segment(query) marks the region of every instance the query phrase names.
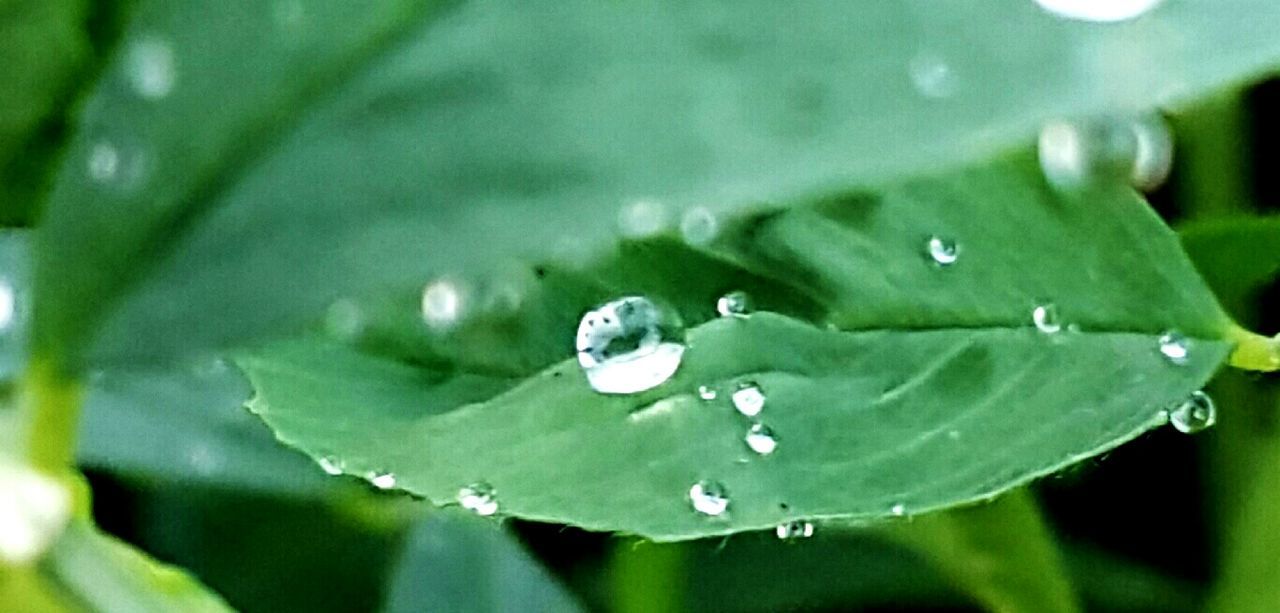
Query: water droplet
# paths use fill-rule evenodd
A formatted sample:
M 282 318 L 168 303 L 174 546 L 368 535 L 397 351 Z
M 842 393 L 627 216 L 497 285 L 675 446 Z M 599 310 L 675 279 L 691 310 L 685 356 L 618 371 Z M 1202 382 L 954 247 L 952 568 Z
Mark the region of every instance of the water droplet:
M 899 517 L 904 516 L 906 512 L 906 506 L 902 503 L 897 503 L 891 507 L 890 511 L 893 516 Z
M 1057 334 L 1062 328 L 1057 306 L 1051 303 L 1036 306 L 1033 310 L 1032 316 L 1035 327 L 1041 332 L 1047 334 Z
M 118 173 L 120 162 L 120 155 L 118 149 L 109 143 L 101 142 L 94 145 L 90 151 L 87 163 L 87 170 L 90 178 L 99 182 L 106 182 L 112 180 Z
M 717 390 L 711 386 L 703 385 L 697 388 L 698 396 L 703 400 L 711 401 L 717 398 L 718 394 Z
M 954 95 L 957 89 L 957 81 L 950 65 L 941 56 L 928 52 L 917 54 L 909 63 L 908 70 L 915 89 L 922 95 L 929 98 L 946 98 Z
M 214 474 L 224 466 L 224 459 L 221 454 L 204 442 L 197 442 L 188 449 L 187 458 L 191 468 L 195 473 L 206 477 Z
M 99 185 L 120 191 L 127 192 L 141 185 L 148 175 L 150 162 L 142 149 L 125 147 L 105 140 L 96 143 L 90 147 L 85 163 L 85 167 L 88 178 Z
M 385 490 L 396 487 L 397 479 L 394 474 L 387 472 L 374 472 L 368 474 L 367 477 L 371 484 L 378 489 Z
M 778 445 L 778 440 L 774 432 L 768 427 L 762 424 L 754 424 L 749 429 L 744 439 L 748 447 L 760 455 L 768 455 L 774 452 Z
M 1168 419 L 1175 429 L 1182 433 L 1193 434 L 1200 432 L 1214 425 L 1216 421 L 1216 406 L 1212 399 L 1202 391 L 1195 391 L 1186 399 L 1168 411 Z
M 702 246 L 711 243 L 718 235 L 720 230 L 719 221 L 715 214 L 705 207 L 696 207 L 687 211 L 682 217 L 680 225 L 680 231 L 683 238 L 689 245 Z
M 665 206 L 658 202 L 650 200 L 637 200 L 622 207 L 618 214 L 618 226 L 620 234 L 627 238 L 636 239 L 648 237 L 657 234 L 665 229 L 668 223 L 668 212 Z
M 364 328 L 364 317 L 360 306 L 353 300 L 344 298 L 334 301 L 326 311 L 324 325 L 326 331 L 335 338 L 346 341 L 352 341 L 360 336 Z
M 126 57 L 126 69 L 130 85 L 139 96 L 149 99 L 160 99 L 168 95 L 173 89 L 177 76 L 175 56 L 171 46 L 164 40 L 153 37 L 144 37 L 133 42 L 129 47 Z
M 1171 173 L 1174 156 L 1174 140 L 1167 122 L 1158 112 L 1135 118 L 1130 125 L 1136 140 L 1136 153 L 1131 173 L 1131 184 L 1136 188 L 1145 192 L 1153 191 L 1165 183 Z
M 731 401 L 737 411 L 747 417 L 756 417 L 762 410 L 766 402 L 766 397 L 763 391 L 756 383 L 748 381 L 739 384 L 737 389 L 731 394 Z
M 1190 340 L 1179 332 L 1175 331 L 1168 331 L 1158 338 L 1158 344 L 1160 353 L 1171 363 L 1177 365 L 1183 365 L 1189 360 Z
M 438 333 L 443 333 L 453 328 L 459 323 L 466 305 L 466 292 L 460 282 L 454 279 L 442 278 L 427 284 L 424 288 L 422 296 L 421 307 L 423 319 L 431 330 Z
M 6 278 L 0 275 L 0 333 L 6 332 L 12 325 L 16 319 L 17 307 L 17 302 L 16 291 L 11 282 Z
M 936 236 L 932 236 L 927 243 L 927 252 L 931 259 L 939 266 L 948 266 L 953 264 L 957 261 L 959 253 L 959 246 L 953 241 Z
M 811 522 L 803 521 L 791 521 L 777 526 L 775 532 L 778 538 L 784 540 L 789 540 L 801 538 L 808 538 L 814 535 L 815 527 Z
M 1160 4 L 1164 0 L 1035 0 L 1040 7 L 1056 15 L 1069 19 L 1094 22 L 1116 22 L 1130 20 L 1145 14 Z
M 739 291 L 732 291 L 719 298 L 716 306 L 717 312 L 721 317 L 738 316 L 744 316 L 751 311 L 751 301 L 749 296 L 745 292 Z
M 1108 117 L 1085 120 L 1048 122 L 1041 129 L 1038 144 L 1038 154 L 1042 171 L 1049 182 L 1058 189 L 1073 190 L 1096 184 L 1133 184 L 1155 180 L 1145 175 L 1155 174 L 1157 169 L 1139 166 L 1139 160 L 1143 153 L 1136 121 L 1131 118 Z M 1158 162 L 1158 152 L 1151 148 L 1159 146 L 1148 133 L 1148 159 L 1142 159 L 1141 163 L 1150 166 Z
M 343 471 L 342 462 L 335 457 L 329 456 L 324 456 L 316 459 L 317 463 L 324 472 L 329 475 L 334 476 L 342 474 Z
M 462 488 L 458 491 L 457 500 L 462 507 L 480 516 L 488 517 L 498 513 L 499 505 L 496 495 L 496 490 L 486 482 L 478 482 Z
M 689 499 L 695 511 L 710 516 L 720 516 L 726 512 L 730 503 L 726 488 L 718 482 L 707 480 L 702 480 L 694 484 L 689 491 Z
M 683 329 L 672 311 L 660 308 L 646 297 L 630 296 L 611 301 L 585 314 L 579 324 L 576 339 L 578 358 L 592 388 L 601 393 L 614 394 L 630 394 L 652 389 L 671 378 L 679 367 L 684 352 Z

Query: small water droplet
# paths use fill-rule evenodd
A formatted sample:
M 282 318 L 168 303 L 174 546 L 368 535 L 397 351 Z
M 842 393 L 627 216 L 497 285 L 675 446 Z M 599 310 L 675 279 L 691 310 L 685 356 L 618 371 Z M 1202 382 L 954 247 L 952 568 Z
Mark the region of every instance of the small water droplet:
M 342 462 L 335 457 L 329 456 L 325 456 L 315 459 L 320 468 L 328 475 L 334 476 L 342 474 L 343 471 Z
M 897 503 L 891 507 L 890 511 L 893 516 L 899 517 L 904 516 L 906 512 L 906 506 L 902 503 Z
M 452 329 L 459 323 L 465 309 L 467 293 L 460 281 L 443 277 L 427 284 L 422 292 L 421 308 L 423 319 L 433 332 L 442 333 Z
M 1164 0 L 1035 0 L 1040 7 L 1049 12 L 1064 18 L 1083 21 L 1108 23 L 1124 21 L 1136 18 L 1148 12 L 1160 4 Z
M 1202 391 L 1195 391 L 1187 398 L 1168 411 L 1169 421 L 1174 428 L 1180 432 L 1188 434 L 1194 434 L 1202 431 L 1216 424 L 1216 406 L 1212 399 Z
M 927 247 L 927 252 L 931 259 L 939 266 L 949 266 L 953 264 L 957 261 L 959 253 L 959 246 L 953 241 L 942 238 L 938 236 L 933 236 L 928 240 Z
M 175 57 L 172 47 L 164 40 L 154 37 L 144 37 L 135 41 L 129 46 L 126 57 L 126 69 L 130 85 L 139 96 L 149 99 L 162 99 L 171 92 L 176 81 L 177 74 Z
M 396 487 L 397 479 L 394 474 L 387 472 L 372 472 L 367 475 L 368 479 L 373 486 L 384 491 Z
M 345 298 L 334 301 L 326 311 L 324 325 L 326 331 L 335 338 L 346 341 L 356 340 L 361 334 L 364 328 L 364 317 L 361 307 L 353 300 Z
M 744 439 L 748 447 L 758 454 L 763 455 L 768 455 L 773 453 L 776 449 L 778 445 L 778 440 L 776 434 L 768 427 L 762 424 L 754 424 L 749 429 Z
M 739 384 L 737 388 L 731 395 L 731 401 L 737 411 L 747 417 L 754 417 L 760 414 L 766 402 L 766 397 L 762 389 L 754 382 L 748 381 Z
M 16 319 L 17 307 L 17 302 L 16 291 L 11 282 L 6 278 L 0 275 L 0 333 L 5 333 L 13 324 Z
M 698 396 L 703 400 L 711 401 L 717 398 L 718 394 L 717 390 L 710 386 L 702 385 L 697 388 Z
M 814 535 L 815 527 L 811 522 L 797 520 L 777 525 L 775 532 L 778 538 L 784 540 L 790 540 L 802 538 L 808 538 Z
M 661 308 L 647 298 L 631 296 L 611 301 L 585 314 L 579 324 L 576 339 L 578 358 L 592 388 L 601 393 L 614 394 L 630 394 L 652 389 L 671 378 L 679 367 L 684 352 L 683 329 L 673 311 Z
M 668 224 L 668 211 L 661 203 L 651 200 L 637 200 L 622 207 L 618 214 L 618 228 L 621 235 L 627 238 L 638 239 L 655 235 L 664 230 Z
M 1158 338 L 1158 344 L 1160 353 L 1171 363 L 1177 365 L 1181 365 L 1186 364 L 1189 358 L 1190 346 L 1190 340 L 1179 332 L 1175 331 L 1168 331 Z
M 954 95 L 957 89 L 957 80 L 950 65 L 939 55 L 929 52 L 924 52 L 915 56 L 910 62 L 908 68 L 911 80 L 916 90 L 922 95 L 929 98 L 946 98 Z
M 751 311 L 751 299 L 747 293 L 740 291 L 732 291 L 719 298 L 716 306 L 717 312 L 721 317 L 740 316 L 744 316 Z
M 695 511 L 708 516 L 720 516 L 726 512 L 730 503 L 726 488 L 718 482 L 707 480 L 702 480 L 695 483 L 689 490 L 689 500 Z
M 1036 306 L 1033 310 L 1032 316 L 1035 327 L 1041 332 L 1047 334 L 1055 334 L 1062 330 L 1062 326 L 1057 307 L 1051 303 L 1047 303 Z
M 90 147 L 85 162 L 85 167 L 88 178 L 99 185 L 119 191 L 128 192 L 141 185 L 149 172 L 150 161 L 142 149 L 123 147 L 105 139 L 96 143 Z
M 96 144 L 91 148 L 87 163 L 87 170 L 90 178 L 99 182 L 106 182 L 112 180 L 118 173 L 120 161 L 120 154 L 116 147 L 107 142 L 101 142 Z
M 187 452 L 188 462 L 195 473 L 204 476 L 214 475 L 224 465 L 223 456 L 204 442 L 197 442 L 190 447 Z
M 683 238 L 688 244 L 696 246 L 704 246 L 715 240 L 720 230 L 720 222 L 714 213 L 705 207 L 696 207 L 687 211 L 682 217 L 680 225 L 680 231 Z
M 462 507 L 480 516 L 488 517 L 498 513 L 499 505 L 496 495 L 496 490 L 486 482 L 478 482 L 462 488 L 458 491 L 457 500 Z

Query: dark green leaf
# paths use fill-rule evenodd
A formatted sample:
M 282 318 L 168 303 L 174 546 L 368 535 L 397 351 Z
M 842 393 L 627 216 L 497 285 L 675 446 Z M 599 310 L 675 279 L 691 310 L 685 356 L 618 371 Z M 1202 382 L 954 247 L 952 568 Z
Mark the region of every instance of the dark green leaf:
M 141 3 L 114 60 L 90 99 L 52 196 L 38 263 L 40 314 L 35 328 L 39 349 L 77 367 L 86 351 L 96 360 L 155 359 L 198 348 L 242 342 L 313 317 L 333 300 L 390 282 L 422 283 L 429 275 L 485 267 L 503 258 L 544 255 L 567 243 L 588 249 L 608 243 L 620 205 L 654 197 L 677 215 L 698 204 L 721 212 L 798 199 L 978 157 L 1025 139 L 1048 117 L 1147 107 L 1253 74 L 1280 58 L 1280 42 L 1265 25 L 1280 20 L 1280 6 L 1269 0 L 1167 2 L 1139 20 L 1113 26 L 1065 21 L 1024 0 L 1006 0 L 984 12 L 959 2 L 822 1 L 800 12 L 768 2 L 461 2 L 446 12 L 411 10 L 399 4 L 223 2 L 201 7 L 156 1 Z M 932 98 L 912 88 L 912 72 L 940 65 L 955 91 Z M 138 81 L 137 49 L 172 50 L 157 81 Z M 995 10 L 1002 35 L 988 35 Z
M 1255 292 L 1280 275 L 1280 217 L 1238 217 L 1188 223 L 1178 228 L 1185 248 L 1207 282 L 1224 304 L 1243 307 L 1245 301 Z

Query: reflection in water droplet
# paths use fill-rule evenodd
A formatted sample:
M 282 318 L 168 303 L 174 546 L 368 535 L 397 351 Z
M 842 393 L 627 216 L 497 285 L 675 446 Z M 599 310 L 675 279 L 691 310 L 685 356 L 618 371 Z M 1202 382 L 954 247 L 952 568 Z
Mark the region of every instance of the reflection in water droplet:
M 344 298 L 336 301 L 326 310 L 324 325 L 326 331 L 335 338 L 346 341 L 353 341 L 361 335 L 364 327 L 364 317 L 360 306 L 353 300 Z
M 1145 192 L 1152 192 L 1165 183 L 1171 173 L 1174 156 L 1174 139 L 1167 122 L 1162 116 L 1155 112 L 1132 120 L 1131 126 L 1136 142 L 1136 154 L 1131 174 L 1131 182 L 1134 187 Z
M 1049 303 L 1036 306 L 1033 310 L 1032 316 L 1035 327 L 1041 332 L 1047 334 L 1054 334 L 1059 332 L 1062 327 L 1056 305 Z
M 958 260 L 959 248 L 955 242 L 936 236 L 932 236 L 927 243 L 927 252 L 931 259 L 939 266 L 948 266 L 953 264 Z
M 336 457 L 326 456 L 315 459 L 320 468 L 327 474 L 333 476 L 339 475 L 343 472 L 342 463 Z
M 706 385 L 698 386 L 697 393 L 702 400 L 713 400 L 717 398 L 718 394 L 715 388 Z
M 705 207 L 696 207 L 687 211 L 682 217 L 680 225 L 680 231 L 683 238 L 689 245 L 703 246 L 712 242 L 720 234 L 719 222 L 715 214 Z
M 1094 22 L 1117 22 L 1133 19 L 1146 13 L 1160 4 L 1163 0 L 1035 0 L 1040 7 L 1056 15 L 1069 19 Z
M 902 517 L 906 512 L 906 508 L 904 504 L 898 503 L 891 507 L 890 511 L 893 516 Z
M 387 472 L 374 472 L 367 475 L 368 479 L 373 486 L 379 489 L 384 490 L 390 489 L 396 487 L 397 479 L 394 474 Z
M 716 307 L 718 315 L 722 317 L 737 316 L 744 316 L 750 312 L 751 308 L 751 301 L 749 296 L 745 292 L 739 291 L 734 291 L 726 294 L 718 299 Z
M 1186 364 L 1189 358 L 1190 344 L 1189 339 L 1177 331 L 1168 331 L 1161 336 L 1158 340 L 1159 351 L 1169 362 L 1178 365 Z
M 11 282 L 5 276 L 0 276 L 0 334 L 7 332 L 16 319 L 17 305 L 16 292 Z
M 689 500 L 695 511 L 708 516 L 720 516 L 726 512 L 730 503 L 726 488 L 718 482 L 707 480 L 702 480 L 694 484 L 689 491 Z
M 463 508 L 471 511 L 477 515 L 487 517 L 496 514 L 499 509 L 499 505 L 496 494 L 496 490 L 486 482 L 478 482 L 462 488 L 458 491 L 457 500 Z
M 458 324 L 464 310 L 466 302 L 461 284 L 455 280 L 443 278 L 433 281 L 425 286 L 422 295 L 421 308 L 423 319 L 431 330 L 438 333 L 446 332 Z
M 651 200 L 637 200 L 622 207 L 618 214 L 618 227 L 620 234 L 625 237 L 635 239 L 647 237 L 657 234 L 665 229 L 668 223 L 668 212 L 662 204 Z
M 601 393 L 614 394 L 630 394 L 652 389 L 671 378 L 679 367 L 684 352 L 683 329 L 672 311 L 660 308 L 646 297 L 630 296 L 611 301 L 585 314 L 580 322 L 576 338 L 578 358 L 592 388 Z
M 1200 432 L 1216 424 L 1216 406 L 1212 399 L 1202 391 L 1195 391 L 1186 399 L 1168 411 L 1168 419 L 1175 429 L 1182 433 L 1193 434 Z
M 128 79 L 133 89 L 139 96 L 150 99 L 159 99 L 168 95 L 173 89 L 177 76 L 175 56 L 171 46 L 164 40 L 153 37 L 144 37 L 130 44 L 126 57 L 126 67 Z
M 952 96 L 957 91 L 957 82 L 951 67 L 941 56 L 928 52 L 923 52 L 914 57 L 910 62 L 908 68 L 911 80 L 916 90 L 922 95 L 929 98 L 944 98 Z
M 774 432 L 769 428 L 762 424 L 754 424 L 749 429 L 744 439 L 748 447 L 758 454 L 763 455 L 768 455 L 774 452 L 778 445 L 778 440 Z
M 815 530 L 814 526 L 811 522 L 803 521 L 791 521 L 777 526 L 775 532 L 778 538 L 784 540 L 789 540 L 801 538 L 808 538 L 813 536 Z
M 756 417 L 762 410 L 766 402 L 766 397 L 762 389 L 754 382 L 748 381 L 739 384 L 731 396 L 731 401 L 738 412 L 747 417 Z

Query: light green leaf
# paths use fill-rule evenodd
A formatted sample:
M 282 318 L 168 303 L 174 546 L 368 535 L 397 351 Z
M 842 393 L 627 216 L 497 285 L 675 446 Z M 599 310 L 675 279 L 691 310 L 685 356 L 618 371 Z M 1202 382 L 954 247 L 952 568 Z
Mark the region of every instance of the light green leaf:
M 1028 138 L 1046 118 L 1146 108 L 1252 75 L 1280 60 L 1280 42 L 1266 25 L 1280 20 L 1280 5 L 1267 0 L 1170 0 L 1133 22 L 1106 25 L 1066 21 L 1025 0 L 1001 0 L 981 12 L 961 1 L 825 0 L 798 11 L 769 2 L 461 2 L 441 10 L 412 10 L 399 3 L 262 3 L 243 0 L 200 6 L 144 1 L 86 109 L 52 195 L 39 253 L 37 347 L 75 368 L 88 351 L 93 360 L 153 360 L 209 346 L 235 344 L 308 320 L 334 300 L 391 282 L 423 283 L 430 275 L 485 267 L 507 257 L 543 256 L 566 243 L 587 249 L 608 244 L 620 205 L 653 197 L 675 217 L 696 205 L 724 212 L 798 199 L 977 158 Z M 945 92 L 913 75 L 942 77 Z M 990 36 L 993 16 L 1000 21 L 1000 36 Z
M 183 571 L 158 563 L 131 547 L 82 522 L 73 522 L 55 545 L 44 564 L 48 571 L 65 590 L 92 610 L 104 613 L 164 613 L 172 611 L 199 613 L 230 612 L 230 608 L 219 598 Z
M 459 488 L 482 480 L 496 488 L 504 514 L 674 540 L 767 528 L 797 518 L 876 519 L 901 512 L 913 514 L 982 499 L 1122 443 L 1165 420 L 1163 409 L 1203 385 L 1230 348 L 1221 338 L 1230 325 L 1179 249 L 1176 239 L 1138 198 L 1127 192 L 1100 191 L 1069 199 L 1054 195 L 1025 160 L 1019 159 L 745 221 L 727 232 L 716 251 L 827 305 L 826 319 L 852 331 L 836 331 L 772 312 L 710 321 L 690 331 L 681 367 L 670 381 L 648 392 L 618 396 L 593 392 L 573 358 L 557 363 L 522 381 L 417 367 L 329 341 L 299 340 L 250 353 L 240 359 L 258 395 L 251 405 L 287 443 L 318 457 L 338 458 L 352 475 L 395 474 L 398 486 L 442 504 L 452 503 Z M 729 392 L 748 379 L 759 384 L 768 399 L 761 419 L 779 434 L 779 450 L 766 457 L 755 456 L 742 441 L 750 424 L 729 405 Z M 691 485 L 702 478 L 722 482 L 731 494 L 729 513 L 715 519 L 694 514 L 687 497 Z M 950 267 L 936 266 L 923 252 L 931 231 L 955 238 L 962 249 Z M 1167 329 L 1182 329 L 1193 337 L 1185 364 L 1174 364 L 1161 353 L 1158 338 Z M 1032 306 L 1047 301 L 1058 306 L 1062 329 L 1050 335 L 1032 326 Z M 720 396 L 710 403 L 697 397 L 699 385 L 715 386 Z M 568 358 L 572 328 L 560 330 Z
M 507 530 L 486 521 L 456 512 L 445 511 L 433 514 L 421 522 L 410 534 L 391 582 L 384 610 L 388 612 L 495 613 L 518 610 L 533 613 L 568 613 L 584 610 L 576 600 L 536 559 L 532 558 Z

